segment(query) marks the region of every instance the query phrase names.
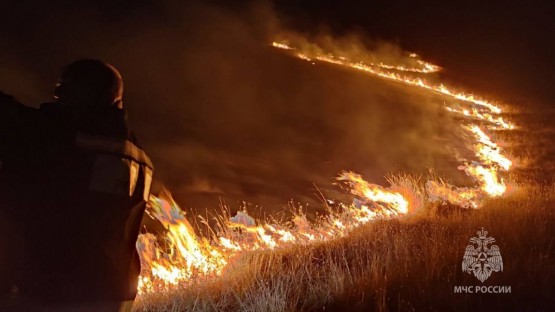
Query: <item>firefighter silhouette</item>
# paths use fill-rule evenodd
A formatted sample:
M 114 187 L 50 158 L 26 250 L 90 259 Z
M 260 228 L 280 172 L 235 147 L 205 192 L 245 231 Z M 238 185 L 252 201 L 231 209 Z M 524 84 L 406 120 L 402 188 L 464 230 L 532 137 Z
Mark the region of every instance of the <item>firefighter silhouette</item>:
M 145 206 L 149 196 L 153 165 L 149 158 L 138 145 L 134 136 L 128 128 L 122 100 L 123 84 L 120 73 L 112 66 L 98 60 L 86 59 L 74 62 L 65 68 L 55 88 L 55 102 L 42 104 L 38 110 L 24 106 L 5 94 L 0 94 L 0 229 L 0 289 L 1 293 L 0 310 L 38 310 L 42 308 L 68 310 L 117 311 L 129 310 L 136 295 L 140 264 L 135 245 Z

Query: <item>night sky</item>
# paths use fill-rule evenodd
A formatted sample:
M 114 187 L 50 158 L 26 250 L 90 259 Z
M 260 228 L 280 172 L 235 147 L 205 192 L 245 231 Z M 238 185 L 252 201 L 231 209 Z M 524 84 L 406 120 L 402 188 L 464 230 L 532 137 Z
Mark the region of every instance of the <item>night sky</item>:
M 553 110 L 555 94 L 554 27 L 548 1 L 530 3 L 513 1 L 466 1 L 419 4 L 415 1 L 300 1 L 252 2 L 231 5 L 214 1 L 184 4 L 180 1 L 60 1 L 56 2 L 3 0 L 0 5 L 0 90 L 12 94 L 25 104 L 35 106 L 50 100 L 53 87 L 63 65 L 82 57 L 102 58 L 121 69 L 126 85 L 125 103 L 133 129 L 155 162 L 158 177 L 174 194 L 179 203 L 186 207 L 215 209 L 221 197 L 236 210 L 242 201 L 263 205 L 265 211 L 275 211 L 292 199 L 318 207 L 315 185 L 331 197 L 341 195 L 331 183 L 339 170 L 350 169 L 361 173 L 370 180 L 383 183 L 383 174 L 394 171 L 426 172 L 430 166 L 456 181 L 457 173 L 446 143 L 455 136 L 452 122 L 441 109 L 441 99 L 328 65 L 313 66 L 267 47 L 273 35 L 283 29 L 314 35 L 325 33 L 340 37 L 356 33 L 367 42 L 387 42 L 419 54 L 444 68 L 443 79 L 455 85 L 514 105 L 523 110 Z

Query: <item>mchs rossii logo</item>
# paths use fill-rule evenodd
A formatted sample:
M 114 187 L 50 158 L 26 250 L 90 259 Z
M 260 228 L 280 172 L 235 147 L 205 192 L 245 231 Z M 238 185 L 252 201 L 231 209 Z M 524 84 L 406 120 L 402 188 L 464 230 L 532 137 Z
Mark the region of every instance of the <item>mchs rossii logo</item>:
M 496 272 L 503 271 L 503 264 L 499 246 L 490 244 L 495 243 L 495 238 L 491 237 L 487 237 L 488 232 L 483 229 L 477 232 L 478 236 L 469 239 L 470 244 L 466 248 L 462 263 L 462 271 L 470 274 L 473 273 L 476 278 L 482 282 L 483 282 L 491 276 L 492 272 Z
M 482 284 L 485 281 L 491 276 L 493 272 L 503 272 L 503 261 L 499 246 L 492 244 L 496 242 L 495 238 L 487 236 L 488 232 L 483 228 L 475 233 L 478 235 L 470 238 L 469 243 L 465 250 L 462 262 L 462 271 L 469 274 L 473 274 Z M 455 286 L 454 293 L 511 293 L 511 286 Z

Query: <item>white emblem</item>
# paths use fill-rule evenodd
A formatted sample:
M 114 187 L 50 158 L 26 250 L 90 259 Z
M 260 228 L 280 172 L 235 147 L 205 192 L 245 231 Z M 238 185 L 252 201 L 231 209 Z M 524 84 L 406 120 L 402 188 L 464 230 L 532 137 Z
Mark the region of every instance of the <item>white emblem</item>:
M 503 271 L 503 263 L 499 248 L 497 245 L 487 246 L 495 242 L 494 237 L 487 237 L 488 232 L 483 229 L 477 232 L 478 237 L 472 237 L 469 241 L 471 244 L 467 246 L 464 256 L 463 255 L 462 268 L 463 272 L 469 273 L 473 273 L 476 278 L 483 282 L 491 276 L 492 272 Z

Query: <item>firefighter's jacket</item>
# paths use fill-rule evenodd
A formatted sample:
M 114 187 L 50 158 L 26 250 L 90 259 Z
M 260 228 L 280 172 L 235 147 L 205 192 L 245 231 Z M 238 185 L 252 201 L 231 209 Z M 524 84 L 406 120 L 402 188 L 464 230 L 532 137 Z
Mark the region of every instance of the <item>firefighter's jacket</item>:
M 143 213 L 149 196 L 153 167 L 150 160 L 127 129 L 124 112 L 118 109 L 80 113 L 79 117 L 69 108 L 54 103 L 42 104 L 40 110 L 19 112 L 24 123 L 28 123 L 28 129 L 14 131 L 20 136 L 5 135 L 4 141 L 8 147 L 3 150 L 5 161 L 0 172 L 0 210 L 12 219 L 9 230 L 0 230 L 6 232 L 12 231 L 20 245 L 12 246 L 13 256 L 2 257 L 13 269 L 5 275 L 6 279 L 0 287 L 7 288 L 11 295 L 39 301 L 65 302 L 70 301 L 122 301 L 134 299 L 140 270 L 140 265 L 135 246 Z M 10 130 L 4 125 L 1 130 Z

